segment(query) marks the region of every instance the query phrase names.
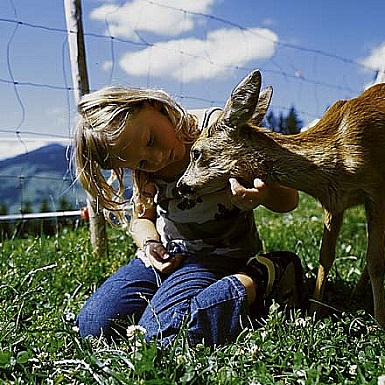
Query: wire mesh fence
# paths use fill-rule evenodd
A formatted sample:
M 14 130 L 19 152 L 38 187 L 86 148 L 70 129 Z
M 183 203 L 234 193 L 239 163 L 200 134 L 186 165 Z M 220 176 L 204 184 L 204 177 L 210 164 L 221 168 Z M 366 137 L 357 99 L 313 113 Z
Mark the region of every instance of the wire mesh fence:
M 266 23 L 244 24 L 234 14 L 224 17 L 215 13 L 216 9 L 211 1 L 191 2 L 137 0 L 117 3 L 83 2 L 84 32 L 91 91 L 110 84 L 126 84 L 135 87 L 163 88 L 187 109 L 222 106 L 233 86 L 248 72 L 259 67 L 267 84 L 276 86 L 272 106 L 272 111 L 286 111 L 294 105 L 305 124 L 320 117 L 328 106 L 337 99 L 352 97 L 360 93 L 364 85 L 362 79 L 368 83 L 376 77 L 379 68 L 368 67 L 364 62 L 334 53 L 286 42 Z M 84 205 L 85 195 L 74 179 L 70 166 L 70 145 L 76 114 L 67 41 L 68 36 L 63 5 L 60 1 L 49 2 L 32 17 L 33 2 L 4 0 L 0 17 L 0 109 L 0 201 L 1 215 L 42 211 L 42 206 L 47 205 L 51 212 L 67 207 L 71 210 L 78 210 Z M 339 76 L 331 76 L 327 69 L 332 63 Z M 241 1 L 239 12 L 244 12 Z

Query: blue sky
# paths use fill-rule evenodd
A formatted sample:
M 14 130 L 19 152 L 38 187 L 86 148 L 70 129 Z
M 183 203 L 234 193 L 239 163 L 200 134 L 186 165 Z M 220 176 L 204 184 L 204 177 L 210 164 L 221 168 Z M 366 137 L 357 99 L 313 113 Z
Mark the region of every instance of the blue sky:
M 161 88 L 168 92 L 187 108 L 202 108 L 213 105 L 223 105 L 234 86 L 252 69 L 261 68 L 264 85 L 273 85 L 274 93 L 271 107 L 275 112 L 286 111 L 294 104 L 305 124 L 322 115 L 326 109 L 337 100 L 356 96 L 373 81 L 377 69 L 385 64 L 385 30 L 384 26 L 385 2 L 381 0 L 354 1 L 308 0 L 287 1 L 283 0 L 258 1 L 254 0 L 83 0 L 83 17 L 86 36 L 87 61 L 91 90 L 111 84 L 123 84 L 139 87 Z M 0 160 L 54 141 L 68 144 L 76 115 L 76 108 L 70 88 L 72 84 L 68 54 L 63 0 L 2 0 L 0 4 Z

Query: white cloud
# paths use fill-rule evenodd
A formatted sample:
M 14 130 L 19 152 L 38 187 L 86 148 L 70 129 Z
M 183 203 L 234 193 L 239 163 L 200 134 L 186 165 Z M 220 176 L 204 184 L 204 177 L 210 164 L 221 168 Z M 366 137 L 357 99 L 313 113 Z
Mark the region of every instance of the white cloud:
M 188 82 L 210 78 L 228 72 L 230 67 L 244 66 L 251 61 L 265 59 L 272 57 L 275 51 L 275 44 L 278 40 L 278 36 L 273 31 L 263 28 L 253 28 L 244 30 L 234 28 L 232 29 L 221 29 L 208 32 L 206 40 L 194 38 L 187 38 L 158 43 L 152 46 L 133 53 L 126 53 L 120 61 L 120 65 L 129 75 L 140 76 L 150 73 L 156 76 L 170 76 L 178 80 Z
M 114 3 L 108 3 L 93 10 L 90 15 L 92 19 L 106 22 L 108 27 L 108 33 L 115 37 L 134 38 L 138 38 L 137 33 L 144 32 L 150 32 L 166 36 L 175 36 L 181 33 L 194 29 L 197 21 L 193 13 L 207 13 L 211 12 L 213 5 L 219 0 L 160 0 L 156 1 L 134 0 L 119 6 Z
M 170 76 L 175 79 L 189 82 L 218 76 L 229 71 L 231 67 L 243 66 L 254 60 L 271 58 L 275 51 L 275 44 L 278 40 L 278 36 L 271 30 L 266 28 L 252 28 L 243 30 L 229 27 L 208 32 L 205 39 L 200 39 L 194 36 L 157 42 L 141 50 L 126 53 L 119 61 L 121 68 L 130 75 L 139 76 L 150 74 L 156 76 Z M 141 32 L 149 32 L 162 36 L 174 37 L 187 32 L 193 33 L 198 30 L 202 31 L 202 17 L 197 17 L 195 13 L 211 14 L 214 4 L 224 0 L 134 0 L 125 2 L 119 6 L 115 1 L 109 2 L 105 1 L 103 5 L 95 9 L 91 13 L 92 19 L 106 22 L 108 31 L 111 35 L 134 39 L 139 39 Z M 106 62 L 103 68 L 110 69 L 110 63 Z
M 110 61 L 105 61 L 102 65 L 102 69 L 106 71 L 108 71 L 112 69 L 113 67 L 113 61 L 109 60 Z
M 371 52 L 369 56 L 359 61 L 364 65 L 372 70 L 377 71 L 375 78 L 371 81 L 365 84 L 364 87 L 366 89 L 373 85 L 373 84 L 385 82 L 385 42 L 371 50 Z
M 301 128 L 301 132 L 307 131 L 309 129 L 316 125 L 320 120 L 320 119 L 316 118 L 318 119 L 315 119 L 306 124 L 305 126 Z
M 383 70 L 385 66 L 385 42 L 383 42 L 383 43 L 371 50 L 371 52 L 369 56 L 361 60 L 361 63 L 370 68 L 374 70 Z
M 266 18 L 262 21 L 262 25 L 266 26 L 267 27 L 271 27 L 276 25 L 276 23 L 275 19 L 271 18 Z

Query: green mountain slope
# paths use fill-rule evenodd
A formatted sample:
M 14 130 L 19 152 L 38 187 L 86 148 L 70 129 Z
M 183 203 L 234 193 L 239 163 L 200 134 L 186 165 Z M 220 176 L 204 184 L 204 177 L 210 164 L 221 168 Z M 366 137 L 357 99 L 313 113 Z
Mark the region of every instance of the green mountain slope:
M 18 213 L 29 205 L 33 212 L 39 211 L 42 201 L 46 200 L 50 210 L 55 211 L 59 209 L 60 203 L 64 201 L 74 210 L 85 204 L 85 194 L 83 190 L 75 180 L 73 172 L 70 169 L 70 155 L 67 148 L 59 144 L 52 144 L 40 148 L 36 150 L 7 159 L 0 162 L 0 205 L 5 204 L 6 208 L 8 214 Z

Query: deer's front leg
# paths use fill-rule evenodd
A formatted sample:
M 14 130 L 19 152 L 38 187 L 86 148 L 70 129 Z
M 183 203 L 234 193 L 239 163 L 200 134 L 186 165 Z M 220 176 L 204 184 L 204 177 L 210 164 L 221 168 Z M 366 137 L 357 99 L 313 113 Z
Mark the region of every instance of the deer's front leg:
M 381 200 L 380 202 L 376 204 L 372 202 L 365 204 L 368 226 L 367 264 L 367 267 L 372 288 L 374 308 L 374 315 L 379 324 L 385 329 L 385 300 L 384 287 L 385 265 L 384 245 L 385 233 L 385 202 Z
M 325 209 L 324 220 L 324 229 L 320 253 L 319 264 L 315 287 L 313 295 L 313 300 L 311 306 L 311 313 L 319 313 L 320 308 L 320 304 L 322 300 L 327 276 L 334 261 L 335 257 L 336 242 L 339 234 L 343 219 L 343 212 L 334 215 Z

